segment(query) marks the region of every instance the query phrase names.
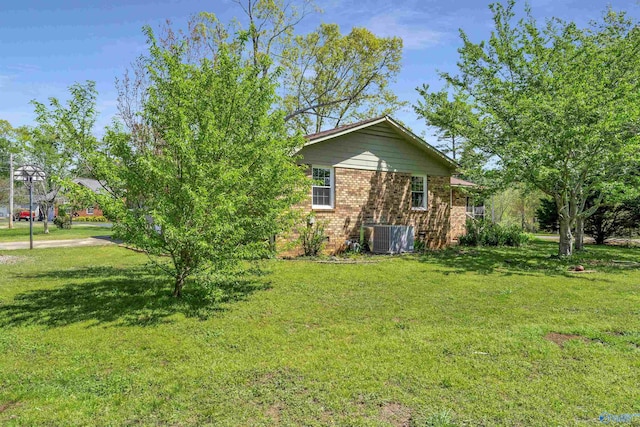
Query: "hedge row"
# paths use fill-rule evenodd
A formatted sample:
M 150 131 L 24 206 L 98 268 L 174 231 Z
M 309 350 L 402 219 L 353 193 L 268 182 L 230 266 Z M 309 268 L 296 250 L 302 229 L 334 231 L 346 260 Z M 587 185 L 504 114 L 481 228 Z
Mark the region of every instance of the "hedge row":
M 468 219 L 466 223 L 466 234 L 459 237 L 459 244 L 463 246 L 513 246 L 517 247 L 527 243 L 530 239 L 530 235 L 523 232 L 518 226 L 502 226 L 487 220 L 474 220 Z
M 103 216 L 79 216 L 73 218 L 73 221 L 86 222 L 108 222 L 108 220 Z

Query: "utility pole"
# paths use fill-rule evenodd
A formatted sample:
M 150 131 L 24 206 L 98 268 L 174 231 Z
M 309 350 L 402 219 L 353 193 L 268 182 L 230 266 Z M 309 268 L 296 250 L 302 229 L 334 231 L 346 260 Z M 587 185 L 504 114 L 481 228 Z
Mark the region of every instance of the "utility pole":
M 29 218 L 30 238 L 30 249 L 33 249 L 33 193 L 33 177 L 29 176 L 27 181 L 29 186 Z
M 10 167 L 9 176 L 9 229 L 13 229 L 14 211 L 13 209 L 14 205 L 14 184 L 13 157 L 13 153 L 9 153 L 9 169 Z

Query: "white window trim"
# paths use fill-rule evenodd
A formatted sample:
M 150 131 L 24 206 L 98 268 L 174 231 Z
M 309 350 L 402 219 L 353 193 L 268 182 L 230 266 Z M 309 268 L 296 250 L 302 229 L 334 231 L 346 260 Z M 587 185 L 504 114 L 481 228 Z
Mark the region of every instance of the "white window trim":
M 419 177 L 423 179 L 423 190 L 424 194 L 423 201 L 423 206 L 419 207 L 415 207 L 412 205 L 413 201 L 412 195 L 413 191 L 411 187 L 411 181 L 410 184 L 410 190 L 411 196 L 410 198 L 411 210 L 416 211 L 426 211 L 428 208 L 428 183 L 427 176 L 422 174 L 411 174 L 411 178 L 415 177 Z
M 94 215 L 94 207 L 87 207 L 86 210 L 85 209 L 87 215 Z M 92 211 L 89 211 L 90 210 Z
M 312 184 L 312 190 L 311 194 L 312 200 L 312 209 L 317 210 L 331 210 L 335 208 L 335 169 L 330 166 L 313 164 L 311 167 L 311 174 L 313 179 L 313 168 L 322 169 L 330 169 L 330 205 L 319 205 L 313 204 L 313 187 L 316 187 L 316 185 Z M 325 187 L 323 186 L 317 186 L 320 187 Z

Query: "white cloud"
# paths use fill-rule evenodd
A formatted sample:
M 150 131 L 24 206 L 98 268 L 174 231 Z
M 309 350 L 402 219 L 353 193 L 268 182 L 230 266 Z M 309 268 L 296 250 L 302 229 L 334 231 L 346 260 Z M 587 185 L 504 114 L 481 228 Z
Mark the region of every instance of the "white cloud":
M 0 88 L 1 88 L 5 87 L 8 82 L 12 80 L 13 76 L 11 75 L 0 75 Z
M 37 66 L 32 64 L 22 63 L 17 63 L 15 64 L 11 64 L 6 66 L 6 68 L 13 71 L 17 71 L 21 73 L 27 73 L 41 71 L 41 69 Z
M 393 12 L 380 14 L 371 18 L 366 26 L 371 31 L 378 36 L 386 36 L 384 37 L 396 36 L 403 39 L 404 48 L 410 50 L 418 50 L 428 48 L 440 44 L 447 33 L 428 28 L 425 23 L 429 21 L 423 17 L 407 11 L 395 11 Z
M 22 107 L 26 109 L 0 110 L 0 119 L 6 120 L 14 127 L 16 127 L 24 125 L 28 125 L 32 124 L 34 116 L 33 112 L 28 110 L 26 107 Z

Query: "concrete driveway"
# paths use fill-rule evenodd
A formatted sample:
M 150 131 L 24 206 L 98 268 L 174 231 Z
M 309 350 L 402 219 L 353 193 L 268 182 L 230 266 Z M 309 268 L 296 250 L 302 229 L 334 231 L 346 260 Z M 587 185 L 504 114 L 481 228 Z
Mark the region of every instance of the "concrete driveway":
M 606 241 L 606 244 L 615 245 L 636 245 L 640 246 L 640 239 L 611 238 Z M 534 235 L 534 237 L 541 240 L 548 241 L 559 242 L 559 235 Z M 584 241 L 587 244 L 592 244 L 596 242 L 590 237 L 585 236 Z
M 98 246 L 117 244 L 109 237 L 88 237 L 90 238 L 59 240 L 34 241 L 33 245 L 34 249 L 48 248 L 71 247 Z M 10 250 L 29 249 L 29 241 L 21 241 L 19 242 L 12 242 L 0 243 L 0 250 Z

